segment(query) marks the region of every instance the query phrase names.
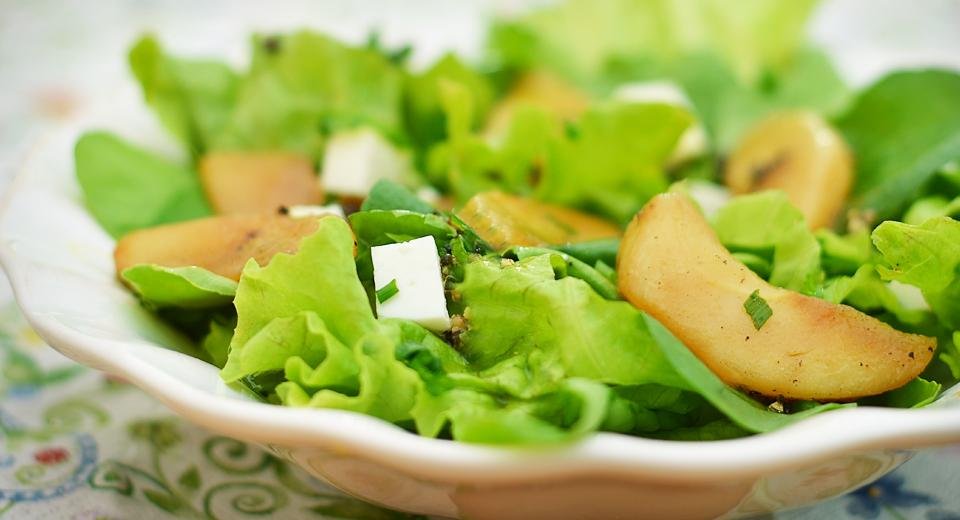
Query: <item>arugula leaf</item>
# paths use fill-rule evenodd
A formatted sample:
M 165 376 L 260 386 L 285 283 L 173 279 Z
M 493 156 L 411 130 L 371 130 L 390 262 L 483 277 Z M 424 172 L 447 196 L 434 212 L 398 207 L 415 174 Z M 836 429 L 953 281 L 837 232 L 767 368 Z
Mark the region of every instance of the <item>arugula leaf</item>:
M 125 269 L 121 274 L 122 278 L 139 298 L 147 305 L 152 308 L 176 307 L 188 309 L 204 309 L 220 307 L 231 304 L 237 288 L 237 283 L 232 280 L 195 266 L 173 268 L 150 264 L 141 264 Z
M 96 131 L 83 134 L 76 143 L 74 152 L 77 179 L 83 192 L 87 208 L 102 227 L 115 238 L 138 229 L 208 216 L 210 211 L 195 173 L 135 146 L 109 133 Z
M 216 316 L 210 320 L 209 330 L 206 335 L 200 340 L 200 346 L 210 359 L 211 363 L 219 368 L 223 368 L 227 360 L 229 347 L 236 324 L 236 318 L 232 317 L 228 319 L 221 316 Z
M 933 402 L 939 394 L 942 388 L 942 384 L 932 381 L 928 381 L 919 377 L 914 379 L 902 387 L 883 394 L 863 400 L 861 404 L 867 405 L 884 406 L 899 408 L 919 408 L 927 405 Z
M 726 385 L 688 349 L 657 321 L 649 316 L 643 315 L 648 330 L 674 368 L 695 391 L 701 395 L 735 424 L 749 431 L 758 433 L 772 431 L 821 412 L 851 406 L 833 403 L 817 405 L 805 410 L 790 414 L 784 414 L 773 412 L 744 394 Z
M 754 290 L 748 297 L 743 306 L 746 312 L 750 317 L 754 325 L 756 330 L 760 330 L 762 327 L 773 314 L 772 310 L 767 303 L 759 294 L 759 290 Z
M 129 51 L 129 64 L 143 91 L 146 102 L 153 108 L 163 125 L 183 142 L 194 155 L 200 155 L 223 128 L 234 105 L 239 77 L 228 65 L 219 62 L 204 60 L 187 60 L 167 55 L 155 37 L 148 35 L 140 38 Z
M 960 74 L 942 70 L 894 72 L 862 92 L 850 110 L 836 122 L 850 144 L 857 159 L 856 181 L 852 194 L 852 206 L 874 212 L 878 220 L 892 218 L 900 212 L 946 163 L 960 158 Z

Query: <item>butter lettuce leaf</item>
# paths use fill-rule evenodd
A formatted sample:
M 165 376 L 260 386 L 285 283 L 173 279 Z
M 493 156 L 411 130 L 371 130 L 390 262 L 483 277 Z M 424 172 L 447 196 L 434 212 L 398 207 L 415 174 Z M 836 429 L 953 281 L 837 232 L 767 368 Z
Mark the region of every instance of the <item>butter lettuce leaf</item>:
M 253 37 L 251 70 L 240 80 L 235 106 L 223 130 L 213 144 L 218 148 L 239 149 L 263 149 L 278 148 L 296 151 L 319 158 L 322 154 L 326 136 L 338 130 L 362 126 L 372 126 L 388 137 L 399 139 L 402 129 L 402 108 L 403 76 L 401 70 L 379 53 L 369 49 L 349 46 L 316 32 L 300 31 L 289 35 Z
M 210 210 L 195 172 L 142 149 L 108 132 L 94 131 L 83 134 L 77 142 L 74 149 L 76 174 L 87 207 L 99 224 L 111 235 L 116 238 L 138 229 L 209 216 Z
M 734 198 L 717 213 L 713 225 L 721 242 L 731 251 L 754 254 L 769 260 L 772 267 L 768 280 L 771 284 L 812 295 L 823 281 L 823 272 L 821 268 L 821 247 L 814 234 L 807 229 L 803 216 L 789 201 L 784 193 L 777 191 L 768 191 Z
M 886 265 L 878 267 L 884 279 L 897 281 L 917 287 L 921 290 L 925 299 L 942 323 L 954 330 L 960 329 L 960 255 L 960 222 L 946 217 L 938 217 L 917 226 L 891 221 L 884 222 L 873 231 L 872 238 L 875 245 L 882 255 Z
M 234 106 L 239 77 L 228 65 L 215 61 L 176 58 L 167 54 L 154 36 L 146 35 L 139 39 L 129 51 L 129 64 L 142 89 L 145 100 L 168 130 L 182 141 L 195 156 L 204 152 L 214 138 L 221 132 Z
M 126 269 L 120 274 L 124 281 L 142 301 L 151 308 L 177 307 L 188 309 L 204 309 L 220 307 L 231 304 L 236 293 L 237 283 L 232 280 L 195 266 L 179 267 L 167 267 L 150 264 L 140 264 Z
M 467 265 L 464 282 L 456 287 L 464 306 L 468 329 L 460 338 L 460 351 L 473 367 L 481 371 L 493 368 L 515 367 L 518 359 L 526 359 L 515 372 L 522 379 L 527 373 L 548 378 L 558 374 L 588 378 L 608 383 L 630 385 L 654 383 L 683 387 L 685 383 L 679 379 L 648 334 L 640 313 L 627 302 L 605 300 L 583 281 L 572 277 L 556 279 L 550 255 L 541 255 L 503 265 L 500 261 L 480 260 Z M 544 385 L 544 382 L 529 381 L 515 384 L 520 389 Z

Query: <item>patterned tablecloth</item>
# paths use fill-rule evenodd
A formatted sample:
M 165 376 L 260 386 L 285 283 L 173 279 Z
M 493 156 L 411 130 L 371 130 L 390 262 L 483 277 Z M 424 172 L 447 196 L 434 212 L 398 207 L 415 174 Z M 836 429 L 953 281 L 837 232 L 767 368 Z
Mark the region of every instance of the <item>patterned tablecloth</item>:
M 253 517 L 375 519 L 406 518 L 347 498 L 291 466 L 253 447 L 203 430 L 180 419 L 139 390 L 71 362 L 43 344 L 17 311 L 5 281 L 0 279 L 0 518 L 136 519 Z M 207 38 L 195 47 L 214 50 L 224 40 L 241 41 L 249 26 L 205 23 L 224 10 L 224 2 L 131 0 L 67 3 L 49 0 L 14 3 L 0 0 L 0 141 L 0 184 L 4 183 L 35 138 L 104 86 L 122 80 L 124 49 L 135 33 L 152 26 L 163 28 L 164 36 L 186 40 L 199 34 Z M 813 508 L 777 515 L 784 519 L 900 518 L 934 520 L 960 520 L 960 446 L 924 452 L 876 484 Z M 261 26 L 320 25 L 335 11 L 338 20 L 369 19 L 368 10 L 386 18 L 420 16 L 404 2 L 376 2 L 384 7 L 370 10 L 370 3 L 333 2 L 307 3 L 294 0 L 258 9 L 259 3 L 229 4 L 236 19 L 257 19 Z M 928 43 L 927 62 L 957 61 L 960 36 L 948 20 L 958 20 L 960 8 L 955 1 L 929 1 L 925 6 L 941 10 L 939 33 L 928 25 L 922 34 L 873 28 L 890 47 L 885 55 L 915 61 L 897 35 Z M 847 25 L 839 32 L 829 23 L 818 24 L 821 43 L 845 48 L 831 34 L 851 34 Z M 420 10 L 442 15 L 450 2 L 419 2 Z M 901 9 L 897 18 L 906 29 L 916 9 Z M 896 11 L 895 3 L 887 1 L 876 12 Z M 837 9 L 858 13 L 848 0 Z M 841 63 L 857 56 L 835 55 Z

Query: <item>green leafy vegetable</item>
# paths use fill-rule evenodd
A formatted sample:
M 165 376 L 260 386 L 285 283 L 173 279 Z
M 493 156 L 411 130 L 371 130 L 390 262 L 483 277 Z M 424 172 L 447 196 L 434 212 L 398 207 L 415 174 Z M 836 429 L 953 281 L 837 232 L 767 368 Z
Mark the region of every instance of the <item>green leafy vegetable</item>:
M 862 93 L 852 107 L 837 123 L 853 149 L 857 165 L 856 181 L 852 196 L 854 206 L 874 212 L 879 220 L 895 217 L 945 164 L 960 157 L 960 74 L 938 70 L 896 72 L 882 79 Z
M 465 315 L 470 328 L 461 336 L 460 350 L 473 367 L 482 371 L 495 367 L 506 376 L 519 379 L 511 384 L 520 392 L 528 392 L 540 385 L 549 385 L 557 373 L 617 384 L 659 383 L 669 386 L 684 387 L 649 337 L 639 312 L 626 302 L 605 300 L 580 279 L 569 277 L 556 280 L 550 255 L 540 255 L 503 266 L 499 262 L 480 260 L 467 265 L 464 282 L 456 287 L 466 308 Z
M 129 55 L 130 67 L 142 87 L 145 100 L 153 109 L 166 128 L 175 135 L 196 155 L 202 153 L 222 130 L 235 103 L 238 76 L 228 65 L 219 62 L 179 59 L 166 55 L 156 38 L 148 35 L 141 38 L 131 49 Z
M 400 210 L 428 214 L 436 211 L 430 204 L 422 200 L 407 188 L 395 182 L 383 178 L 373 186 L 361 206 L 361 211 L 382 210 Z
M 734 253 L 744 251 L 770 260 L 772 267 L 769 278 L 771 284 L 812 295 L 822 282 L 823 272 L 820 265 L 821 248 L 814 235 L 809 231 L 799 210 L 792 206 L 784 193 L 776 191 L 769 191 L 737 197 L 720 210 L 714 219 L 714 227 L 721 242 Z
M 743 306 L 746 312 L 750 317 L 754 325 L 756 330 L 760 330 L 767 321 L 773 314 L 772 310 L 767 303 L 759 294 L 759 290 L 754 290 L 748 297 Z
M 927 302 L 942 322 L 953 330 L 960 329 L 960 232 L 960 222 L 941 216 L 917 226 L 891 221 L 884 222 L 873 231 L 872 239 L 887 265 L 878 267 L 884 279 L 902 282 L 919 288 Z
M 231 304 L 237 288 L 237 282 L 200 268 L 192 266 L 172 268 L 149 264 L 142 264 L 128 268 L 121 273 L 123 279 L 145 304 L 153 308 L 176 307 L 188 309 L 202 309 L 220 307 Z
M 388 284 L 381 288 L 376 290 L 376 296 L 379 303 L 384 303 L 390 299 L 394 296 L 399 293 L 399 288 L 398 290 L 396 279 L 392 279 Z
M 137 229 L 208 216 L 210 211 L 194 172 L 134 146 L 109 133 L 103 132 L 88 132 L 80 137 L 75 146 L 76 175 L 89 210 L 103 228 L 115 238 Z
M 648 316 L 643 316 L 649 332 L 674 368 L 690 386 L 737 425 L 751 432 L 767 432 L 793 423 L 814 414 L 851 405 L 828 403 L 814 406 L 805 410 L 791 414 L 784 414 L 774 412 L 740 392 L 726 385 L 688 349 L 657 321 Z
M 301 242 L 297 255 L 279 254 L 264 268 L 251 261 L 244 268 L 235 300 L 238 316 L 238 323 L 231 345 L 229 358 L 223 374 L 224 380 L 232 381 L 247 374 L 236 366 L 248 341 L 274 320 L 293 317 L 305 311 L 313 312 L 339 341 L 350 346 L 375 327 L 376 322 L 365 292 L 357 277 L 353 256 L 353 235 L 345 221 L 334 217 L 318 220 L 318 231 Z
M 399 137 L 402 124 L 401 110 L 403 79 L 401 71 L 376 51 L 347 46 L 321 34 L 301 30 L 288 36 L 258 36 L 254 38 L 252 63 L 248 74 L 241 80 L 234 109 L 215 145 L 219 148 L 260 149 L 278 148 L 296 151 L 316 157 L 321 157 L 325 136 L 336 131 L 365 125 L 374 127 L 387 136 Z

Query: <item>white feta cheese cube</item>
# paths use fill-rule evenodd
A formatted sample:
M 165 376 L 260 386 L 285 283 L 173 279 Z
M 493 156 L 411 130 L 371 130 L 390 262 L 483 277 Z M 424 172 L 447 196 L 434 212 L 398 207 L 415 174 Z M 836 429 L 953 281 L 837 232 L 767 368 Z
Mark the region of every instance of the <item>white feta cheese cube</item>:
M 334 203 L 327 205 L 297 205 L 286 207 L 286 214 L 292 218 L 300 218 L 319 217 L 332 215 L 342 218 L 346 218 L 343 208 L 338 203 Z
M 446 305 L 439 257 L 434 240 L 430 235 L 405 242 L 372 247 L 371 253 L 374 270 L 374 285 L 378 291 L 395 280 L 398 292 L 384 302 L 377 301 L 378 316 L 411 320 L 429 329 L 437 331 L 450 329 L 450 320 Z
M 673 82 L 660 80 L 631 83 L 619 86 L 614 93 L 614 98 L 623 101 L 643 103 L 662 103 L 678 106 L 693 112 L 693 106 L 683 91 Z M 707 137 L 703 127 L 700 123 L 695 123 L 684 132 L 668 160 L 669 164 L 676 164 L 703 155 L 707 148 Z
M 685 187 L 688 194 L 700 207 L 704 214 L 709 219 L 713 219 L 720 210 L 730 202 L 732 196 L 726 187 L 705 180 L 688 179 L 682 183 Z
M 411 167 L 409 155 L 395 147 L 377 131 L 370 128 L 361 128 L 334 134 L 326 145 L 322 167 L 321 182 L 325 190 L 330 193 L 361 198 L 366 197 L 373 185 L 381 179 L 400 181 L 407 175 Z

